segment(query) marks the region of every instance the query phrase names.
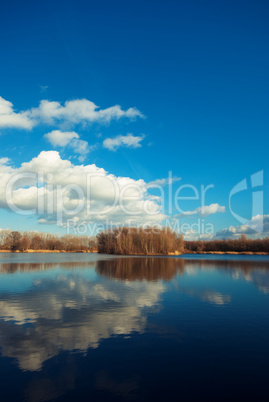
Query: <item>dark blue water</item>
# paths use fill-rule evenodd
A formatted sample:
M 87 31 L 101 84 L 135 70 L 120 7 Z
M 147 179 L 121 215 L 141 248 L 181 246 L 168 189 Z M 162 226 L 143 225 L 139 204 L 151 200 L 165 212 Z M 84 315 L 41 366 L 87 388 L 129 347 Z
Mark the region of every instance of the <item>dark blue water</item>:
M 1 401 L 119 401 L 124 400 L 241 401 L 267 401 L 269 397 L 268 379 L 269 373 L 269 257 L 246 256 L 189 258 L 112 258 L 107 256 L 82 254 L 0 254 L 0 353 Z

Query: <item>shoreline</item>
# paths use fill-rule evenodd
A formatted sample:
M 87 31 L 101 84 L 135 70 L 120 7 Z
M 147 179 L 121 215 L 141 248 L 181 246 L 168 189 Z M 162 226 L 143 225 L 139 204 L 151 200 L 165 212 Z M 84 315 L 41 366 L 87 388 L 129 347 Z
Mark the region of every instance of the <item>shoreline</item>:
M 22 251 L 16 250 L 17 251 L 5 250 L 0 250 L 0 253 L 8 253 L 21 254 L 25 254 L 30 253 L 28 254 L 37 253 L 75 253 L 97 253 L 97 251 L 75 250 L 77 251 L 56 250 L 33 250 L 29 249 L 29 250 Z
M 185 254 L 190 254 L 207 255 L 269 255 L 269 253 L 263 252 L 257 252 L 245 251 L 241 252 L 227 251 L 223 252 L 219 251 L 211 251 L 203 252 L 205 251 L 199 252 L 193 252 L 189 251 L 184 253 Z
M 151 256 L 158 256 L 158 257 L 162 256 L 166 257 L 173 256 L 195 255 L 269 255 L 269 253 L 263 252 L 228 252 L 230 251 L 224 252 L 220 252 L 217 251 L 213 252 L 185 252 L 181 253 L 177 252 L 175 253 L 161 254 L 154 253 L 156 254 L 117 254 L 120 256 L 146 256 L 144 257 Z M 105 254 L 108 255 L 118 255 L 116 254 Z
M 250 252 L 246 251 L 242 252 L 226 251 L 227 252 L 215 251 L 200 252 L 192 251 L 188 251 L 181 253 L 178 252 L 165 254 L 156 254 L 158 253 L 148 254 L 107 254 L 105 255 L 134 256 L 165 256 L 163 257 L 172 256 L 195 255 L 269 255 L 269 253 L 263 252 Z M 34 250 L 28 249 L 30 250 L 23 251 L 15 250 L 17 251 L 4 250 L 0 250 L 0 253 L 24 254 L 43 253 L 68 253 L 72 254 L 77 253 L 86 253 L 90 254 L 99 252 L 97 250 L 93 251 L 78 250 L 74 251 L 58 250 Z

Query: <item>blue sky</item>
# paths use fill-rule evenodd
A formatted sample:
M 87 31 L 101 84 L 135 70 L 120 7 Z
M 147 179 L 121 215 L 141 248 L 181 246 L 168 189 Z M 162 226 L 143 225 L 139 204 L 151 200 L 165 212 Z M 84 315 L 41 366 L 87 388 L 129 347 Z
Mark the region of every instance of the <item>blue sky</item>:
M 147 183 L 168 177 L 169 172 L 181 180 L 173 182 L 173 195 L 179 186 L 191 185 L 199 189 L 201 185 L 215 185 L 207 194 L 205 204 L 220 206 L 208 208 L 209 215 L 198 213 L 185 217 L 174 209 L 167 214 L 168 188 L 164 187 L 165 208 L 162 223 L 168 218 L 192 223 L 199 218 L 214 225 L 214 234 L 231 226 L 235 227 L 224 235 L 237 235 L 248 230 L 230 212 L 228 203 L 230 190 L 246 177 L 249 188 L 251 175 L 263 170 L 264 210 L 258 215 L 265 215 L 265 226 L 259 235 L 266 235 L 268 208 L 268 105 L 269 82 L 268 21 L 269 4 L 265 1 L 97 1 L 80 1 L 4 2 L 1 7 L 0 24 L 1 39 L 0 92 L 2 99 L 2 116 L 0 110 L 1 158 L 9 158 L 3 164 L 10 167 L 9 174 L 20 173 L 22 163 L 29 163 L 43 151 L 59 152 L 59 157 L 77 166 L 94 164 L 113 175 Z M 1 199 L 0 228 L 62 232 L 51 216 L 19 216 L 8 208 Z M 233 209 L 245 219 L 253 221 L 251 190 L 247 190 L 233 197 Z M 90 117 L 80 114 L 72 102 L 69 110 L 63 109 L 66 101 L 87 100 L 106 111 Z M 181 202 L 183 211 L 193 211 L 200 207 L 200 199 Z M 39 106 L 42 99 L 50 102 L 50 115 Z M 30 203 L 28 183 L 24 184 L 25 191 L 19 195 Z M 122 215 L 112 217 L 117 224 L 125 219 Z M 104 216 L 97 218 L 98 214 L 89 221 L 101 222 Z M 79 103 L 78 108 L 87 107 L 89 103 Z M 85 215 L 78 217 L 79 221 L 87 222 Z M 121 108 L 110 110 L 117 105 Z

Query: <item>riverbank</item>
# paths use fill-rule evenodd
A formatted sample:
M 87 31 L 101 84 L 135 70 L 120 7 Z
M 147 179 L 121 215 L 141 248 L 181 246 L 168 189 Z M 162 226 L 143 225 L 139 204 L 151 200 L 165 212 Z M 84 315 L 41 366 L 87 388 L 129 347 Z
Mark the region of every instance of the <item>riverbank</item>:
M 269 255 L 269 253 L 263 252 L 241 252 L 225 251 L 227 252 L 215 251 L 200 252 L 185 250 L 187 251 L 181 252 L 171 252 L 167 254 L 153 253 L 144 254 L 140 253 L 133 254 L 120 254 L 118 255 L 133 256 L 177 256 L 186 254 L 191 255 L 247 255 Z M 58 250 L 33 250 L 29 249 L 29 250 L 22 251 L 16 250 L 17 251 L 5 250 L 0 250 L 0 253 L 23 253 L 21 254 L 30 253 L 98 253 L 97 249 L 93 251 L 79 250 L 74 251 Z M 116 255 L 118 254 L 114 254 L 112 255 Z
M 263 252 L 249 252 L 245 251 L 241 252 L 228 251 L 224 252 L 220 251 L 204 251 L 200 252 L 192 251 L 187 251 L 187 250 L 183 253 L 186 254 L 194 254 L 203 255 L 207 254 L 212 255 L 269 255 L 269 253 Z
M 59 250 L 34 250 L 30 249 L 28 250 L 23 251 L 15 250 L 17 251 L 5 250 L 0 250 L 0 253 L 97 253 L 97 250 L 92 251 L 86 250 L 77 250 L 73 251 Z

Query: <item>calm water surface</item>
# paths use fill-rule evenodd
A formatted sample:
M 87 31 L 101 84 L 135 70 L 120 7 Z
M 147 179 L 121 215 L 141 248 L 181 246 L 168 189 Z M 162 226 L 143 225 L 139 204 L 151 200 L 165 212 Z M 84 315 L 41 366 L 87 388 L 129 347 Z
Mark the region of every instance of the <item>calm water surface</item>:
M 268 257 L 249 256 L 186 258 L 133 258 L 78 254 L 0 254 L 0 361 L 1 401 L 106 401 L 123 400 L 242 401 L 269 401 L 269 261 Z

